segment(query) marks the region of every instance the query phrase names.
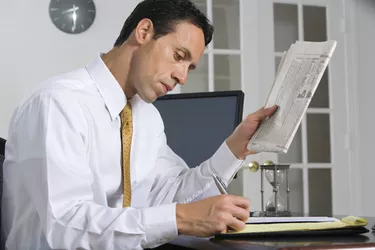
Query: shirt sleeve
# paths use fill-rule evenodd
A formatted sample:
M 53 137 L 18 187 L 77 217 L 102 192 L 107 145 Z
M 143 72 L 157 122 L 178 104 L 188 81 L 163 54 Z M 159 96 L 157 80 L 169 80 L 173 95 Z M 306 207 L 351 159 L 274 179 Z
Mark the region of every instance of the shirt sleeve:
M 36 208 L 44 234 L 49 246 L 54 249 L 139 249 L 155 247 L 169 241 L 177 236 L 175 217 L 175 204 L 167 204 L 154 207 L 140 209 L 130 208 L 112 208 L 95 203 L 92 185 L 96 178 L 90 168 L 87 153 L 88 144 L 87 131 L 87 121 L 81 105 L 76 101 L 45 93 L 33 98 L 32 102 L 28 104 L 21 115 L 16 129 L 18 145 L 17 152 L 18 168 L 32 205 Z
M 205 161 L 195 168 L 189 168 L 183 159 L 173 152 L 171 148 L 167 144 L 166 136 L 164 132 L 160 136 L 160 147 L 155 169 L 155 182 L 151 191 L 149 199 L 151 204 L 155 205 L 162 204 L 166 204 L 171 202 L 184 203 L 188 203 L 206 196 L 214 190 L 215 186 L 212 175 L 213 173 L 219 176 L 228 184 L 240 167 L 243 161 L 236 158 L 224 141 L 211 158 Z

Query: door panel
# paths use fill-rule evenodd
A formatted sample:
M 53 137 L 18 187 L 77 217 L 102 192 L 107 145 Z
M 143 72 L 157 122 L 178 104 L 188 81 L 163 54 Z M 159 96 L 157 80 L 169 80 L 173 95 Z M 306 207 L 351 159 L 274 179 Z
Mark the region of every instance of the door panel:
M 240 18 L 239 19 L 240 13 L 239 7 L 240 3 L 239 0 L 212 0 L 212 13 L 213 25 L 218 28 L 215 29 L 214 48 L 217 49 L 222 49 L 239 50 L 240 48 Z
M 240 55 L 214 55 L 214 91 L 237 90 L 241 90 L 241 59 Z
M 340 26 L 342 6 L 340 1 L 268 0 L 261 0 L 259 9 L 261 13 L 259 28 L 260 50 L 264 56 L 259 56 L 260 66 L 260 89 L 261 96 L 266 97 L 275 77 L 266 72 L 276 71 L 284 51 L 297 40 L 316 41 L 324 41 L 328 39 L 338 40 L 338 44 L 333 57 L 321 81 L 298 131 L 287 154 L 278 154 L 261 153 L 261 162 L 268 160 L 278 163 L 291 164 L 291 169 L 299 169 L 303 174 L 290 177 L 290 182 L 299 184 L 301 175 L 303 195 L 291 198 L 292 212 L 301 213 L 309 213 L 313 215 L 349 214 L 350 210 L 347 204 L 350 199 L 342 194 L 342 190 L 350 191 L 350 178 L 349 173 L 350 169 L 347 149 L 343 140 L 346 136 L 347 126 L 346 120 L 347 112 L 345 88 L 342 84 L 346 82 L 342 72 L 345 72 L 343 44 L 344 38 Z

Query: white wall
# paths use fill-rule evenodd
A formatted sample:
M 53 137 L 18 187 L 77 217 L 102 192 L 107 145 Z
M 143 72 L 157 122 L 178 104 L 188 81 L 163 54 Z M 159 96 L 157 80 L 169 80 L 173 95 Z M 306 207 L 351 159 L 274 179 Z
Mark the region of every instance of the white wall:
M 358 164 L 362 165 L 357 168 L 361 170 L 362 186 L 361 195 L 362 199 L 361 206 L 361 211 L 363 215 L 368 215 L 375 216 L 375 195 L 373 194 L 375 182 L 375 157 L 374 159 L 375 148 L 374 144 L 375 138 L 375 112 L 374 108 L 375 92 L 375 82 L 374 78 L 375 66 L 374 60 L 375 56 L 375 0 L 356 0 L 357 7 L 356 12 L 357 19 L 356 22 L 356 29 L 358 45 L 357 47 L 358 53 L 358 83 L 357 87 L 359 104 L 358 107 L 358 116 L 359 126 L 358 131 L 360 147 L 359 159 Z
M 14 109 L 24 96 L 28 94 L 36 84 L 50 76 L 84 66 L 100 52 L 105 52 L 111 48 L 121 30 L 124 22 L 138 1 L 134 0 L 96 0 L 96 18 L 92 26 L 85 32 L 78 35 L 68 35 L 58 30 L 51 21 L 48 12 L 49 0 L 39 0 L 35 1 L 25 0 L 1 1 L 0 28 L 0 137 L 7 137 L 8 124 Z

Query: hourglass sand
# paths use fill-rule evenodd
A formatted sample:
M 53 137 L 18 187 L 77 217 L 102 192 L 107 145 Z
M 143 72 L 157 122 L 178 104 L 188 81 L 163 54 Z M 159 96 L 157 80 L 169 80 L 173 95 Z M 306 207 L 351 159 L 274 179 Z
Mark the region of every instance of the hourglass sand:
M 263 216 L 289 216 L 292 214 L 289 210 L 289 205 L 290 201 L 289 196 L 289 182 L 288 177 L 289 165 L 281 165 L 272 164 L 268 165 L 260 165 L 261 173 L 261 200 L 262 212 Z M 266 208 L 264 210 L 264 184 L 263 182 L 264 178 L 264 174 L 273 189 L 273 193 L 266 204 Z M 279 193 L 280 189 L 280 184 L 286 181 L 287 202 L 285 207 L 285 202 Z

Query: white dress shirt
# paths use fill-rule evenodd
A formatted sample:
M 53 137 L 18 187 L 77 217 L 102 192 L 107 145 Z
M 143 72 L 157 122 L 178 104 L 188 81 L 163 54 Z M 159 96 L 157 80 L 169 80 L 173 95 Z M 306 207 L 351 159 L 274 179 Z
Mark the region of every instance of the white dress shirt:
M 242 162 L 233 155 L 224 142 L 214 155 L 198 167 L 192 169 L 168 147 L 161 116 L 153 105 L 145 102 L 137 95 L 130 100 L 133 110 L 133 135 L 131 149 L 131 173 L 132 203 L 130 208 L 122 208 L 122 194 L 120 113 L 128 101 L 118 83 L 99 56 L 88 66 L 48 80 L 39 86 L 26 101 L 17 107 L 11 120 L 6 148 L 4 167 L 3 225 L 7 240 L 6 244 L 8 249 L 32 250 L 59 249 L 138 249 L 155 247 L 174 239 L 178 234 L 176 222 L 176 203 L 187 203 L 200 198 L 213 186 L 212 173 L 219 175 L 228 182 L 239 168 Z

